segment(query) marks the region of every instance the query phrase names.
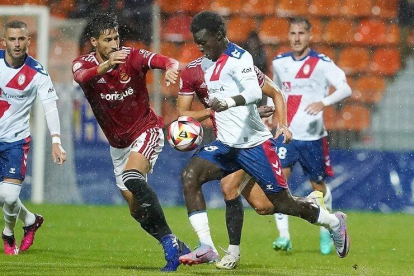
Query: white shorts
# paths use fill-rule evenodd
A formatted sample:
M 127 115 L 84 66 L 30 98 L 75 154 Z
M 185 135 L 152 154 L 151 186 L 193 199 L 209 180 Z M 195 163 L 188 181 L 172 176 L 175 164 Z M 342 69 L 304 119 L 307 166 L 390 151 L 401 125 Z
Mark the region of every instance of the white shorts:
M 116 184 L 120 190 L 125 191 L 129 190 L 125 186 L 122 179 L 122 174 L 125 166 L 128 160 L 130 152 L 136 152 L 140 153 L 146 157 L 150 164 L 150 173 L 151 173 L 161 151 L 164 145 L 164 136 L 163 132 L 161 128 L 150 128 L 141 134 L 129 147 L 120 149 L 118 148 L 110 147 L 110 152 L 114 168 L 114 172 L 116 180 Z

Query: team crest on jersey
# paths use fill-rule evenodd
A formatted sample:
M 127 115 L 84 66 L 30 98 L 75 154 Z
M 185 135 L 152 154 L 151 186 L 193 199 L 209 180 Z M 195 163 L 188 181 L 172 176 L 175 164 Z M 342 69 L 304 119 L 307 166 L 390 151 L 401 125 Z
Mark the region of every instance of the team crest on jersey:
M 127 74 L 125 72 L 121 72 L 120 75 L 120 83 L 126 84 L 127 83 L 131 80 L 131 77 Z
M 309 64 L 305 64 L 305 66 L 303 68 L 303 73 L 306 75 L 308 75 L 310 71 L 310 67 Z
M 282 82 L 283 90 L 286 92 L 291 92 L 291 82 Z
M 20 74 L 18 78 L 18 85 L 20 86 L 24 84 L 26 79 L 26 76 L 24 74 Z
M 82 63 L 78 62 L 76 62 L 73 66 L 73 72 L 75 72 L 80 68 L 82 67 Z

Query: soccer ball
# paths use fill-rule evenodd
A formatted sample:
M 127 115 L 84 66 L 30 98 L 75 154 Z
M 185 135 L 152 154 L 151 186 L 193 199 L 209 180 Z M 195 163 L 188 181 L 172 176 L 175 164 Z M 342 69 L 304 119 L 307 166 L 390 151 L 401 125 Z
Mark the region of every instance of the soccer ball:
M 190 151 L 194 149 L 201 144 L 203 136 L 203 129 L 200 123 L 196 120 L 191 117 L 185 116 L 181 116 L 176 120 L 171 123 L 168 128 L 167 140 L 172 147 L 180 151 Z

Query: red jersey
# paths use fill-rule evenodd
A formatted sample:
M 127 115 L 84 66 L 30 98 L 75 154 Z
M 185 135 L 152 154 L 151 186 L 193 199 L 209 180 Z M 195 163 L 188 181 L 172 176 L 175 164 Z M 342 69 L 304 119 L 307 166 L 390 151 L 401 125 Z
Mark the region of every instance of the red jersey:
M 209 100 L 208 95 L 207 86 L 204 80 L 204 73 L 201 67 L 201 63 L 204 57 L 201 57 L 188 63 L 184 69 L 181 74 L 180 87 L 179 95 L 187 96 L 196 94 L 202 104 L 207 108 L 209 108 L 208 102 Z M 265 75 L 258 67 L 254 66 L 256 74 L 258 79 L 259 85 L 262 88 L 265 82 Z M 214 130 L 216 130 L 216 126 L 215 124 L 214 117 L 210 117 L 212 121 Z
M 74 60 L 72 66 L 75 81 L 81 86 L 99 124 L 112 147 L 123 148 L 130 146 L 135 139 L 142 133 L 150 128 L 164 126 L 163 119 L 155 114 L 155 113 L 150 107 L 148 91 L 146 85 L 146 74 L 148 70 L 153 68 L 162 69 L 168 69 L 174 67 L 178 68 L 178 62 L 173 59 L 141 49 L 122 47 L 128 53 L 125 62 L 102 75 L 98 75 L 97 70 L 99 63 L 94 52 L 79 57 Z

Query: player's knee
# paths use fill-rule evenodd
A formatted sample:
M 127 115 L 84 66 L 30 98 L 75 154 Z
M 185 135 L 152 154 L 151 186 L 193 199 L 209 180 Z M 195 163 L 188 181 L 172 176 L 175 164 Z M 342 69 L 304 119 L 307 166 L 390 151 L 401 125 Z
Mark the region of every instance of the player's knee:
M 4 192 L 2 196 L 1 197 L 4 204 L 11 206 L 16 206 L 19 198 L 19 194 L 15 194 Z
M 223 196 L 225 200 L 231 200 L 236 198 L 240 195 L 238 190 L 237 187 L 225 185 L 222 185 L 221 188 Z
M 275 213 L 274 211 L 274 207 L 272 206 L 259 206 L 254 208 L 257 214 L 262 215 L 271 215 Z

